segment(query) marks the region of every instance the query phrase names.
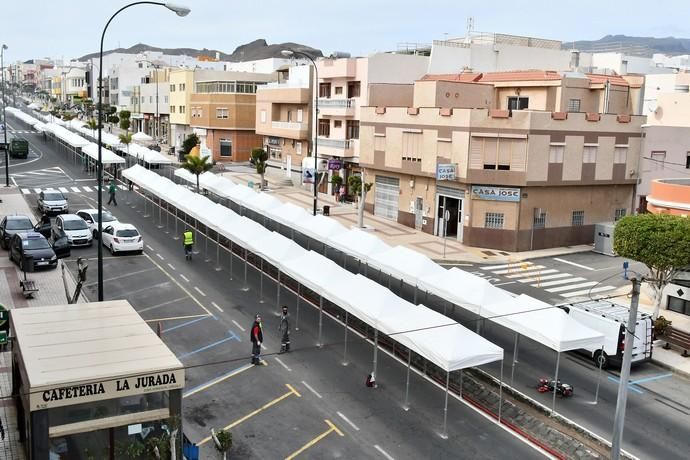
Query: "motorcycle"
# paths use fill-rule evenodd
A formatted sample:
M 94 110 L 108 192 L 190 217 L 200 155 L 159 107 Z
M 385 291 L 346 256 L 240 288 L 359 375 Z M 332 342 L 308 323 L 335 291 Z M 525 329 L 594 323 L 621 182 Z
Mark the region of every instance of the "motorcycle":
M 556 390 L 556 394 L 565 397 L 569 397 L 573 395 L 574 389 L 572 385 L 566 383 L 562 383 L 560 379 L 559 379 L 554 386 L 554 380 L 547 378 L 539 378 L 538 383 L 537 389 L 540 393 L 553 392 L 555 386 Z

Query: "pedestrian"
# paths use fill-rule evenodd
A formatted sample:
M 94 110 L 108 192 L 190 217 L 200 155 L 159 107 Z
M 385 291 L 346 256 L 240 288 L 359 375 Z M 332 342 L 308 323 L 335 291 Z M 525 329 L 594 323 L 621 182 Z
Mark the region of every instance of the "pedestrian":
M 283 304 L 281 318 L 280 316 L 279 330 L 282 334 L 281 339 L 281 348 L 280 353 L 290 352 L 290 317 L 288 311 L 288 307 Z
M 5 438 L 5 432 L 4 427 L 2 423 L 2 419 L 0 417 L 0 436 L 1 440 L 4 440 Z
M 115 206 L 117 206 L 116 198 L 115 197 L 117 188 L 114 182 L 111 178 L 108 190 L 109 194 L 109 200 L 107 204 L 110 205 L 111 203 Z
M 194 235 L 190 228 L 186 228 L 183 234 L 183 242 L 186 260 L 191 260 L 192 256 L 193 247 L 194 241 Z
M 261 351 L 261 345 L 263 341 L 262 327 L 261 322 L 261 316 L 258 314 L 256 314 L 255 319 L 250 331 L 250 339 L 252 343 L 252 359 L 251 363 L 255 365 L 260 365 L 261 363 L 260 357 Z

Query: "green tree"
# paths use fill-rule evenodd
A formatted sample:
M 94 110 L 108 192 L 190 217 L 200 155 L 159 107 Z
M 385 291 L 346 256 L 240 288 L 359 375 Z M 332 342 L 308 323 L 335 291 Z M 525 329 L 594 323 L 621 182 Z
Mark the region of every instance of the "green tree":
M 86 121 L 85 127 L 89 128 L 92 132 L 92 137 L 95 137 L 95 130 L 98 129 L 98 121 L 92 118 Z
M 191 133 L 193 134 L 188 135 L 186 139 L 183 141 L 182 148 L 184 155 L 188 155 L 194 147 L 198 145 L 200 142 L 199 138 L 195 133 Z
M 212 430 L 212 435 L 217 450 L 223 454 L 223 458 L 225 459 L 228 451 L 232 448 L 233 441 L 232 434 L 228 431 L 222 429 L 217 432 Z
M 653 318 L 657 318 L 660 310 L 663 289 L 673 278 L 677 270 L 686 266 L 690 265 L 690 220 L 684 217 L 659 214 L 641 214 L 622 218 L 616 225 L 614 236 L 614 249 L 618 255 L 640 262 L 646 265 L 649 272 L 646 281 L 653 288 L 655 295 L 655 308 Z
M 119 114 L 119 119 L 120 117 L 119 124 L 120 128 L 126 131 L 128 131 L 131 125 L 130 116 L 131 118 L 131 112 L 127 110 L 122 110 Z
M 268 154 L 264 149 L 260 148 L 254 148 L 251 152 L 251 156 L 254 161 L 257 173 L 260 174 L 261 181 L 260 190 L 264 190 L 264 177 L 267 166 Z
M 126 133 L 123 133 L 118 136 L 121 143 L 125 145 L 127 150 L 127 163 L 128 165 L 129 157 L 129 145 L 131 144 L 133 135 L 129 132 L 124 132 Z
M 194 155 L 188 154 L 184 157 L 185 161 L 179 165 L 190 172 L 196 176 L 196 185 L 197 193 L 199 190 L 199 176 L 203 173 L 212 169 L 213 165 L 207 161 L 211 158 L 207 156 L 203 157 L 198 156 Z
M 107 119 L 108 122 L 111 123 L 118 124 L 119 122 L 119 117 L 116 115 L 109 115 Z

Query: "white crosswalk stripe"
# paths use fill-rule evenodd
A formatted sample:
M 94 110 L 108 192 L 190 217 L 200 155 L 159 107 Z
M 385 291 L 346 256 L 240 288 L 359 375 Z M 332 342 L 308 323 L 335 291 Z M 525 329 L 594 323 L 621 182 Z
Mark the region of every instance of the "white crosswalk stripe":
M 63 193 L 67 193 L 68 192 L 67 188 L 63 187 L 59 187 L 58 190 Z
M 602 287 L 593 288 L 589 289 L 581 290 L 570 292 L 559 294 L 562 296 L 568 298 L 579 296 L 586 296 L 586 295 L 598 293 L 615 289 L 617 289 L 613 286 L 604 286 Z
M 488 270 L 492 271 L 500 269 L 509 268 L 519 268 L 521 263 L 510 263 L 512 264 L 498 265 L 493 265 L 481 267 L 478 267 L 482 270 Z M 525 264 L 532 265 L 532 263 L 530 262 L 524 262 Z
M 527 276 L 535 277 L 535 276 L 539 277 L 540 274 L 548 274 L 555 273 L 558 271 L 554 269 L 546 269 L 548 270 L 544 270 L 532 271 L 524 272 L 512 275 L 506 275 L 506 279 L 507 278 L 511 279 L 529 277 Z
M 73 192 L 78 193 L 80 192 L 80 189 L 77 187 L 69 187 L 71 188 Z
M 539 287 L 547 287 L 561 285 L 571 283 L 569 284 L 578 283 L 584 281 L 586 281 L 586 278 L 580 277 L 573 277 L 570 275 L 568 275 L 572 277 L 565 279 L 562 279 L 553 281 L 549 281 L 542 283 L 541 282 Z
M 84 191 L 88 192 L 92 192 L 93 191 L 90 187 L 86 186 L 81 187 L 85 190 Z
M 536 281 L 541 281 L 567 277 L 571 277 L 572 275 L 568 273 L 557 273 L 551 275 L 543 276 L 532 278 L 520 279 L 519 281 L 522 283 L 530 283 Z
M 75 186 L 71 186 L 69 187 L 57 187 L 35 188 L 26 188 L 20 187 L 21 193 L 27 195 L 34 194 L 38 194 L 42 191 L 53 190 L 58 190 L 63 193 L 89 193 L 98 192 L 98 186 L 83 186 L 79 187 Z M 127 191 L 127 187 L 118 183 L 118 187 L 120 190 Z M 135 185 L 132 190 L 138 190 L 139 188 Z M 103 190 L 106 191 L 107 190 L 104 186 Z
M 508 274 L 521 273 L 529 271 L 533 271 L 538 270 L 546 268 L 541 265 L 531 265 L 522 269 L 520 266 L 515 266 L 512 268 L 501 270 L 495 271 L 491 271 L 495 274 L 500 275 Z
M 37 193 L 37 194 L 41 192 L 41 189 L 39 188 L 35 188 L 34 191 L 35 189 L 35 193 Z
M 596 281 L 588 281 L 582 283 L 571 285 L 563 286 L 547 289 L 545 291 L 552 293 L 556 293 L 570 290 L 578 288 L 583 288 L 593 286 L 599 283 Z
M 31 194 L 31 190 L 23 188 L 22 187 L 21 192 L 24 194 Z

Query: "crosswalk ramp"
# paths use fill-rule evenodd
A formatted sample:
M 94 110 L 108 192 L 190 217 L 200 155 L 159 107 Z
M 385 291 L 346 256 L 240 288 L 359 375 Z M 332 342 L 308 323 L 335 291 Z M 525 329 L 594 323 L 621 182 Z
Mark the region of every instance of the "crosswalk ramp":
M 53 190 L 57 190 L 63 193 L 94 193 L 98 191 L 98 187 L 94 185 L 95 186 L 74 186 L 64 187 L 42 188 L 36 188 L 30 187 L 20 188 L 21 193 L 25 195 L 39 194 L 43 191 Z M 120 184 L 117 185 L 119 190 L 127 190 L 127 186 Z M 105 194 L 108 190 L 108 186 L 104 185 L 102 188 Z M 136 186 L 134 189 L 137 190 Z
M 616 289 L 616 286 L 602 285 L 597 281 L 593 281 L 583 277 L 574 275 L 530 262 L 518 262 L 510 264 L 486 266 L 479 267 L 483 272 L 499 275 L 510 280 L 543 289 L 547 292 L 568 298 L 599 294 Z

